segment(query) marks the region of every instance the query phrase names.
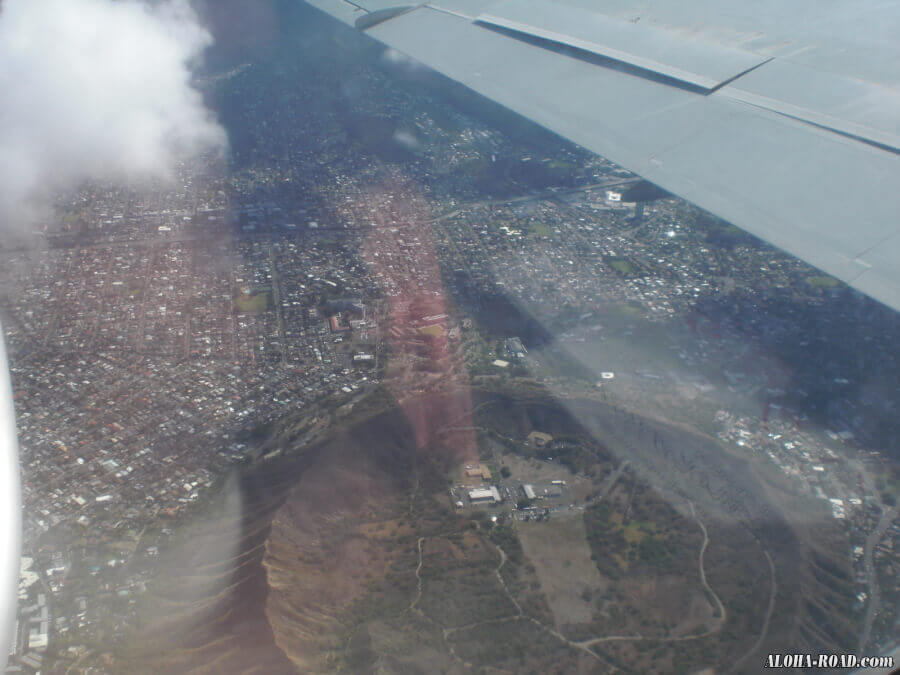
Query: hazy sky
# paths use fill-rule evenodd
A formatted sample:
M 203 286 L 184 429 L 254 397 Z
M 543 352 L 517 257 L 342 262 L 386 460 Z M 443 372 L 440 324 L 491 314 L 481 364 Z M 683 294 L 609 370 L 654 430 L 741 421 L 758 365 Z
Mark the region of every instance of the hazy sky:
M 47 193 L 76 185 L 86 179 L 126 181 L 136 178 L 169 176 L 178 157 L 199 151 L 224 147 L 226 134 L 204 106 L 200 94 L 190 87 L 191 69 L 211 39 L 185 0 L 168 0 L 150 5 L 138 0 L 3 0 L 0 18 L 0 230 L 36 225 Z

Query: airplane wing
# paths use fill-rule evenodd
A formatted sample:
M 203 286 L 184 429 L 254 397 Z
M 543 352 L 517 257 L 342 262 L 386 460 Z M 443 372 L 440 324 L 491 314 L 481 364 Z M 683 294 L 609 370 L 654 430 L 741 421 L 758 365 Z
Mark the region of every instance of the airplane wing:
M 626 168 L 813 265 L 895 309 L 900 309 L 900 39 L 900 2 L 896 0 L 760 0 L 750 3 L 731 0 L 435 0 L 407 6 L 400 0 L 306 0 L 314 6 L 512 110 Z
M 9 647 L 14 637 L 17 595 L 16 591 L 20 566 L 21 518 L 18 446 L 11 388 L 2 327 L 0 327 L 0 641 L 0 670 L 5 671 Z

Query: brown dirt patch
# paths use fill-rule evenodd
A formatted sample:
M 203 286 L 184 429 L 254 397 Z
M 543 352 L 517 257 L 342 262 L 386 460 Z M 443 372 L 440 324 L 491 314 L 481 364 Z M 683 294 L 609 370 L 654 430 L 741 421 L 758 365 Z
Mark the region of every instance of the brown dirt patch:
M 569 624 L 590 623 L 594 612 L 594 599 L 605 591 L 608 582 L 601 575 L 591 557 L 591 551 L 586 539 L 584 523 L 579 514 L 575 516 L 563 516 L 539 523 L 519 523 L 518 532 L 526 557 L 533 565 L 558 627 Z

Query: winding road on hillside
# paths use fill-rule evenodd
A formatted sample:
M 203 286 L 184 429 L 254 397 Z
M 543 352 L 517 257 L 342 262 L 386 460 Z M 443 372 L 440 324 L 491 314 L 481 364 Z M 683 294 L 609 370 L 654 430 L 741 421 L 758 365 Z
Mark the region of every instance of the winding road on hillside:
M 873 531 L 867 537 L 864 548 L 864 565 L 869 584 L 869 600 L 866 610 L 859 642 L 859 652 L 864 652 L 870 640 L 873 624 L 879 608 L 880 600 L 877 576 L 873 561 L 873 551 L 898 515 L 899 506 L 894 506 L 883 511 L 878 523 Z
M 704 555 L 709 542 L 708 534 L 705 526 L 696 514 L 694 503 L 689 501 L 691 512 L 698 524 L 703 534 L 703 539 L 700 549 L 698 559 L 699 577 L 704 588 L 713 599 L 718 611 L 719 620 L 716 626 L 702 633 L 678 636 L 611 635 L 593 638 L 575 643 L 588 648 L 597 644 L 616 641 L 641 641 L 678 642 L 701 639 L 719 632 L 727 619 L 727 612 L 719 597 L 707 582 L 704 566 Z

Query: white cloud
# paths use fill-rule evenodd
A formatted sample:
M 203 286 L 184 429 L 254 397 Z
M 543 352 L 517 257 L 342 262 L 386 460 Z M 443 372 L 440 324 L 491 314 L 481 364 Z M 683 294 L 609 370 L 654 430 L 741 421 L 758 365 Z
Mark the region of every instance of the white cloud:
M 0 12 L 0 229 L 25 224 L 37 211 L 45 195 L 74 186 L 85 180 L 127 181 L 147 177 L 168 178 L 177 160 L 198 152 L 225 147 L 225 133 L 204 105 L 200 94 L 190 86 L 192 67 L 212 39 L 185 0 L 168 0 L 150 5 L 138 0 L 3 0 Z

